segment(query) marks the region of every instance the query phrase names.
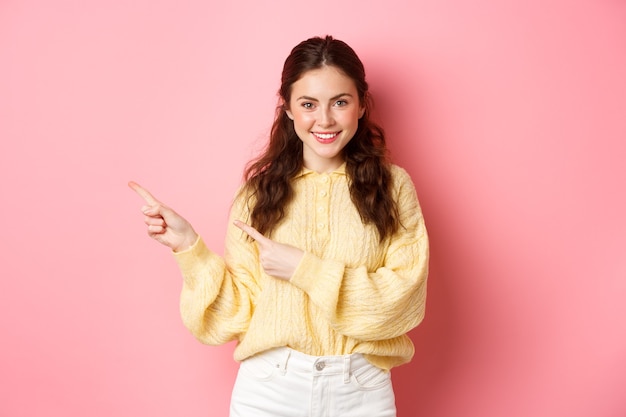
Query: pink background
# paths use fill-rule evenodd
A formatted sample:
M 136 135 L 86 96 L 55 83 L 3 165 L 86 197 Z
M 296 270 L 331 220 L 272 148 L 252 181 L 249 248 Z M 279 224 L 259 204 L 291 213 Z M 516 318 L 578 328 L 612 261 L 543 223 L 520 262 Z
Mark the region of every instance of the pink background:
M 178 313 L 179 273 L 167 250 L 145 236 L 139 199 L 125 184 L 134 179 L 189 218 L 211 247 L 221 253 L 228 207 L 245 163 L 263 145 L 273 114 L 282 63 L 292 46 L 309 36 L 330 33 L 352 45 L 363 59 L 396 162 L 408 168 L 417 186 L 433 245 L 427 319 L 411 335 L 418 349 L 413 362 L 394 371 L 400 416 L 457 417 L 623 417 L 626 413 L 626 241 L 626 2 L 617 0 L 335 1 L 71 1 L 1 0 L 0 5 L 0 177 L 2 230 L 0 273 L 0 416 L 226 416 L 236 366 L 231 357 L 233 344 L 208 348 L 195 341 L 182 326 Z

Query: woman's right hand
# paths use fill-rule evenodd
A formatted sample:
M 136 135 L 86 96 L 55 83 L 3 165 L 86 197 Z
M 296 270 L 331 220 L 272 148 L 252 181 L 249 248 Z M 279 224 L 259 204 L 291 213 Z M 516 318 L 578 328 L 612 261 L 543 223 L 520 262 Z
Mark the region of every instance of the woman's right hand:
M 146 203 L 141 209 L 144 215 L 144 221 L 147 226 L 148 235 L 162 244 L 169 247 L 176 252 L 184 250 L 192 246 L 196 241 L 198 236 L 189 222 L 170 208 L 162 203 L 152 196 L 152 194 L 135 182 L 132 181 L 127 184 L 144 199 Z

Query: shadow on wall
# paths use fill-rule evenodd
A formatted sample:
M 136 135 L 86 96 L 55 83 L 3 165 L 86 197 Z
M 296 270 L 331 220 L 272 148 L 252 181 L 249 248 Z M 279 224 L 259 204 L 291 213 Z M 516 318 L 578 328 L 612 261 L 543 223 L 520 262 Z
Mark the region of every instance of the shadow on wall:
M 457 365 L 457 360 L 462 354 L 462 323 L 460 311 L 455 311 L 455 307 L 460 305 L 452 289 L 461 273 L 463 248 L 454 248 L 455 243 L 445 241 L 446 237 L 454 236 L 453 232 L 447 229 L 451 223 L 445 213 L 453 213 L 454 207 L 445 207 L 446 202 L 441 197 L 440 187 L 436 183 L 440 167 L 429 153 L 429 142 L 437 139 L 429 136 L 424 108 L 428 105 L 422 93 L 421 84 L 427 81 L 421 79 L 416 69 L 407 68 L 406 63 L 396 62 L 399 58 L 388 52 L 376 51 L 380 56 L 370 64 L 366 63 L 374 101 L 373 117 L 384 127 L 393 161 L 407 170 L 415 184 L 425 218 L 430 241 L 431 253 L 426 316 L 423 322 L 409 334 L 416 347 L 416 352 L 412 362 L 392 370 L 398 413 L 402 416 L 416 416 L 442 408 L 437 405 L 450 400 L 447 396 L 450 377 Z
M 458 358 L 462 355 L 463 349 L 461 341 L 461 311 L 456 311 L 454 307 L 459 305 L 450 288 L 458 276 L 454 269 L 454 253 L 445 242 L 440 241 L 436 223 L 431 220 L 429 228 L 431 243 L 431 255 L 426 314 L 424 321 L 409 334 L 415 345 L 416 351 L 413 361 L 392 370 L 398 413 L 403 416 L 414 416 L 425 415 L 424 411 L 442 409 L 437 405 L 450 400 L 449 394 L 452 376 L 459 365 Z

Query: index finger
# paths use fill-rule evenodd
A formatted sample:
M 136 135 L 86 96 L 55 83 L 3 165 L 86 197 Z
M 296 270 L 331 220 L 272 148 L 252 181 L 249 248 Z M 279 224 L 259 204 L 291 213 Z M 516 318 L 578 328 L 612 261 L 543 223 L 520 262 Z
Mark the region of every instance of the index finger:
M 152 194 L 135 182 L 131 180 L 128 184 L 130 188 L 134 190 L 140 196 L 150 205 L 154 205 L 159 204 L 159 202 Z
M 253 227 L 241 221 L 237 220 L 236 219 L 233 223 L 252 238 L 258 242 L 260 242 L 267 238 L 264 236 Z

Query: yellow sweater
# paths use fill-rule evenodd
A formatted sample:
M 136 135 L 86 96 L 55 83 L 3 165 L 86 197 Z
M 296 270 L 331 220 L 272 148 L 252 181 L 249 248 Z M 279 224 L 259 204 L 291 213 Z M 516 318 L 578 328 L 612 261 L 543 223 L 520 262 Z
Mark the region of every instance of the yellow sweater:
M 243 198 L 235 199 L 231 211 L 223 258 L 208 249 L 201 238 L 188 250 L 174 254 L 184 279 L 181 295 L 181 313 L 184 324 L 202 343 L 215 345 L 238 340 L 233 357 L 238 361 L 270 348 L 287 346 L 304 353 L 316 356 L 361 353 L 374 365 L 386 370 L 410 361 L 414 353 L 414 346 L 406 333 L 418 325 L 424 317 L 428 268 L 428 239 L 421 211 L 411 179 L 402 168 L 392 165 L 393 194 L 397 200 L 401 218 L 400 231 L 380 244 L 375 226 L 363 224 L 357 210 L 351 201 L 344 166 L 329 174 L 319 174 L 305 168 L 294 181 L 295 199 L 288 207 L 285 220 L 272 232 L 271 239 L 303 249 L 305 254 L 289 282 L 266 275 L 259 263 L 257 247 L 231 221 L 237 219 L 247 222 L 249 213 Z

